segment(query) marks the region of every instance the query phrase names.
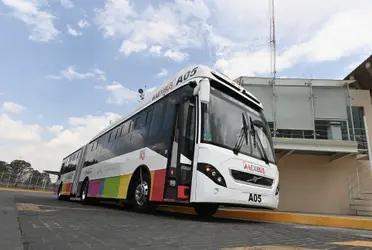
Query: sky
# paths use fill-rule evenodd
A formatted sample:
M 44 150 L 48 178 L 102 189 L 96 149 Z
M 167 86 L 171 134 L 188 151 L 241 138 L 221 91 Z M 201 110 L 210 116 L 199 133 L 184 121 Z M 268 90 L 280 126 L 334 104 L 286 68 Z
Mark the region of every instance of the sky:
M 130 112 L 138 103 L 137 89 L 142 88 L 149 92 L 186 66 L 197 64 L 204 64 L 234 78 L 241 76 L 270 76 L 269 31 L 269 0 L 176 0 L 172 1 L 116 0 L 0 0 L 0 160 L 10 161 L 16 159 L 22 159 L 30 162 L 35 169 L 59 170 L 63 157 L 77 149 L 110 123 Z M 372 32 L 369 24 L 372 11 L 372 0 L 276 0 L 277 69 L 279 77 L 294 77 L 342 79 L 372 52 Z

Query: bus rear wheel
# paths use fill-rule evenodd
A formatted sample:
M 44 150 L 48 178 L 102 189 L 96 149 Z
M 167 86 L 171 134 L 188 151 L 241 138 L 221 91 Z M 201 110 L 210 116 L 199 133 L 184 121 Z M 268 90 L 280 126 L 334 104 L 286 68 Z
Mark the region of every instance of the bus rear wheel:
M 131 206 L 132 204 L 134 210 L 137 211 L 141 212 L 149 210 L 150 206 L 149 198 L 150 190 L 150 177 L 147 171 L 142 171 L 144 170 L 140 169 L 139 173 L 135 178 L 133 184 L 131 188 L 130 199 L 131 197 Z
M 210 217 L 214 215 L 217 211 L 219 206 L 218 204 L 210 203 L 197 203 L 195 204 L 194 205 L 194 209 L 197 214 L 202 217 Z
M 62 194 L 62 188 L 63 184 L 61 183 L 58 189 L 57 195 L 57 199 L 60 200 L 67 200 L 71 197 Z
M 80 197 L 80 201 L 84 204 L 86 204 L 88 201 L 88 193 L 89 183 L 87 180 L 83 182 L 81 189 Z

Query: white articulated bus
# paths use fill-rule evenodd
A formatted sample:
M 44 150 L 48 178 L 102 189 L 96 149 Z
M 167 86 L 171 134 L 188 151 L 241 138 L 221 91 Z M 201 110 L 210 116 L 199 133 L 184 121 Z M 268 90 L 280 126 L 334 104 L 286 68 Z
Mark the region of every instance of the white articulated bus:
M 219 204 L 273 208 L 277 208 L 279 197 L 279 173 L 276 165 L 270 130 L 264 116 L 261 102 L 243 88 L 225 76 L 204 66 L 195 66 L 183 70 L 173 79 L 145 98 L 135 112 L 113 124 L 93 138 L 89 143 L 65 158 L 64 157 L 59 179 L 58 198 L 80 197 L 82 201 L 93 198 L 127 200 L 138 210 L 144 210 L 152 203 L 180 203 L 192 205 L 199 215 L 212 215 L 217 209 Z

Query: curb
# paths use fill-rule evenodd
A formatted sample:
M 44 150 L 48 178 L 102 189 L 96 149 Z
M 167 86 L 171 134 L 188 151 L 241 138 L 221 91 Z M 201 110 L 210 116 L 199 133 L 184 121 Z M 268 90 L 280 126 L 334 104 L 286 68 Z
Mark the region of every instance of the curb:
M 53 194 L 53 192 L 51 191 L 35 190 L 29 189 L 13 188 L 0 187 L 0 191 L 17 192 L 29 192 L 38 193 Z
M 317 214 L 309 214 L 289 212 L 272 211 L 248 209 L 237 209 L 223 208 L 218 210 L 214 216 L 220 218 L 224 218 L 246 220 L 264 222 L 297 224 L 319 226 L 366 230 L 372 230 L 372 217 L 352 216 L 323 215 Z M 188 214 L 195 214 L 194 210 L 190 207 L 170 206 L 161 206 L 158 210 Z

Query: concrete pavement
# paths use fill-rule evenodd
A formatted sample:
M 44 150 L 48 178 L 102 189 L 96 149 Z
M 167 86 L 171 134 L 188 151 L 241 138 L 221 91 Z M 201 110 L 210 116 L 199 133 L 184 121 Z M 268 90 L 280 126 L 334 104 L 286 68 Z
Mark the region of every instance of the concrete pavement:
M 141 214 L 109 204 L 83 205 L 76 201 L 57 201 L 53 195 L 34 193 L 0 192 L 0 207 L 7 211 L 12 211 L 7 216 L 1 217 L 0 232 L 9 232 L 0 234 L 0 249 L 19 249 L 22 245 L 24 249 L 146 249 L 271 249 L 367 249 L 372 243 L 372 231 L 339 229 L 287 224 L 278 224 L 218 218 L 202 219 L 194 215 L 157 211 L 150 214 Z M 2 223 L 4 217 L 8 222 Z

